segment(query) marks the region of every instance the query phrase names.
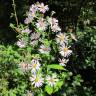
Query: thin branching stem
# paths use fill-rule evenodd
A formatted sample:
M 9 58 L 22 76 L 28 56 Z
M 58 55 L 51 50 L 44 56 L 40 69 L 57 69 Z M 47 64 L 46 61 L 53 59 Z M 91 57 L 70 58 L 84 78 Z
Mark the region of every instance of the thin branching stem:
M 13 4 L 14 14 L 17 26 L 18 28 L 18 19 L 17 15 L 16 8 L 15 0 L 12 0 L 13 3 L 12 6 Z

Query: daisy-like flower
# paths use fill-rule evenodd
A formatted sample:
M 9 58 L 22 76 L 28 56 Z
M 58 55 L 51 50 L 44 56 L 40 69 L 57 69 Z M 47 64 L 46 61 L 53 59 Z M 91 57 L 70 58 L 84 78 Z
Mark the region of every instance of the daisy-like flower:
M 47 29 L 47 25 L 48 25 L 46 21 L 42 18 L 40 18 L 37 22 L 36 24 L 37 28 L 41 31 L 45 31 Z
M 40 35 L 40 33 L 39 32 L 35 32 L 31 34 L 30 39 L 33 40 L 39 39 Z
M 25 24 L 29 24 L 31 21 L 32 23 L 32 21 L 36 16 L 37 6 L 33 4 L 34 5 L 31 5 L 30 9 L 27 15 L 27 17 L 24 21 Z
M 35 32 L 31 34 L 30 39 L 31 39 L 30 43 L 33 47 L 37 44 L 39 40 L 40 34 L 39 32 Z
M 33 17 L 29 16 L 24 20 L 25 25 L 26 24 L 29 24 L 33 19 Z
M 66 59 L 62 58 L 64 59 L 59 59 L 59 64 L 62 66 L 66 66 L 66 63 L 70 60 Z
M 43 54 L 48 54 L 51 50 L 51 48 L 50 47 L 46 47 L 46 46 L 42 44 L 40 47 L 39 52 Z
M 46 83 L 50 86 L 52 87 L 56 85 L 56 83 L 58 80 L 57 75 L 56 74 L 52 74 L 52 76 L 48 75 L 46 78 Z
M 57 43 L 61 44 L 66 43 L 67 43 L 68 39 L 66 35 L 64 34 L 66 33 L 61 33 L 61 32 L 55 36 L 58 37 L 56 39 Z
M 19 67 L 23 72 L 24 70 L 24 72 L 29 70 L 28 65 L 29 64 L 25 62 L 21 62 L 19 65 Z
M 30 68 L 32 73 L 36 73 L 36 71 L 40 69 L 40 64 L 38 60 L 39 59 L 33 59 L 31 62 L 31 64 L 29 64 L 29 68 Z
M 42 78 L 41 74 L 38 75 L 34 74 L 30 77 L 30 81 L 32 82 L 32 86 L 33 84 L 35 88 L 41 87 L 42 86 L 44 82 L 44 78 Z
M 29 11 L 34 12 L 36 12 L 38 10 L 38 6 L 36 4 L 32 4 L 30 7 Z
M 62 31 L 61 30 L 61 29 L 58 24 L 58 20 L 55 18 L 51 18 L 53 17 L 49 18 L 47 19 L 49 20 L 47 20 L 50 26 L 51 26 L 51 30 L 54 32 Z
M 37 2 L 37 6 L 39 11 L 43 13 L 44 13 L 49 10 L 48 5 L 44 5 L 44 3 L 41 3 Z
M 19 48 L 24 48 L 25 47 L 27 42 L 22 39 L 19 39 L 19 41 L 17 41 L 17 46 L 21 47 Z
M 64 44 L 61 46 L 60 47 L 60 52 L 59 52 L 62 56 L 67 57 L 71 55 L 72 51 L 73 50 L 68 49 L 70 48 L 68 47 Z
M 61 28 L 57 25 L 53 25 L 55 26 L 51 26 L 51 30 L 54 32 L 58 32 L 61 31 Z
M 28 33 L 28 34 L 32 31 L 28 28 L 25 29 L 20 32 L 23 33 Z

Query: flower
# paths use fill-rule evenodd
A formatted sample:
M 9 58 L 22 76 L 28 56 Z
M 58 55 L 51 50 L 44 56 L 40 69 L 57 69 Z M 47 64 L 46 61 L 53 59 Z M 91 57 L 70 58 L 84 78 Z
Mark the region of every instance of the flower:
M 62 58 L 64 59 L 59 59 L 59 64 L 62 66 L 67 66 L 65 64 L 70 60 L 66 59 Z
M 57 81 L 58 81 L 57 76 L 55 73 L 54 74 L 53 73 L 51 77 L 49 74 L 46 78 L 47 83 L 46 81 L 46 83 L 50 86 L 52 87 L 55 86 Z
M 28 13 L 27 12 L 27 17 L 24 21 L 25 24 L 29 24 L 31 21 L 32 23 L 32 21 L 36 16 L 37 6 L 33 4 L 32 4 Z
M 35 32 L 31 34 L 30 39 L 33 40 L 39 39 L 40 35 L 40 33 L 39 32 Z
M 36 4 L 32 4 L 30 7 L 29 11 L 32 12 L 34 12 L 38 11 L 38 8 Z
M 21 62 L 19 65 L 20 69 L 23 71 L 28 71 L 29 70 L 28 65 L 29 64 L 25 62 Z
M 42 18 L 41 17 L 38 21 L 37 19 L 36 27 L 41 31 L 45 31 L 47 29 L 47 25 L 48 25 L 46 21 Z
M 48 54 L 51 50 L 51 48 L 50 47 L 46 47 L 46 46 L 42 44 L 40 47 L 39 52 L 41 52 L 43 54 Z
M 26 41 L 22 40 L 24 39 L 19 39 L 19 41 L 17 41 L 17 46 L 21 47 L 19 48 L 24 48 L 26 45 Z
M 41 3 L 37 2 L 37 6 L 39 11 L 43 13 L 44 13 L 49 10 L 48 5 L 44 5 L 44 3 Z
M 24 21 L 25 24 L 30 24 L 28 23 L 32 22 L 33 18 L 34 17 L 28 16 Z
M 28 33 L 28 34 L 32 31 L 28 28 L 25 29 L 20 32 L 23 33 Z
M 70 48 L 66 46 L 65 45 L 64 43 L 61 47 L 60 45 L 60 52 L 59 52 L 62 56 L 67 57 L 71 55 L 72 51 L 73 50 L 68 49 Z
M 58 20 L 56 18 L 50 17 L 51 18 L 47 18 L 49 19 L 47 20 L 50 26 L 51 26 L 51 30 L 54 32 L 62 31 L 61 30 L 61 29 L 58 24 Z
M 34 74 L 30 77 L 30 81 L 32 82 L 32 86 L 33 84 L 35 88 L 41 87 L 42 86 L 44 82 L 44 78 L 42 78 L 41 74 L 38 75 Z
M 32 73 L 34 73 L 38 70 L 40 69 L 40 64 L 38 60 L 39 59 L 33 59 L 31 62 L 31 64 L 29 64 L 29 68 L 30 68 Z
M 64 34 L 66 33 L 62 33 L 60 32 L 57 36 L 56 34 L 57 38 L 56 39 L 57 43 L 60 43 L 62 46 L 63 43 L 67 43 L 68 39 L 66 35 Z
M 30 39 L 31 39 L 30 43 L 33 47 L 37 44 L 39 40 L 40 34 L 39 32 L 35 32 L 31 34 Z

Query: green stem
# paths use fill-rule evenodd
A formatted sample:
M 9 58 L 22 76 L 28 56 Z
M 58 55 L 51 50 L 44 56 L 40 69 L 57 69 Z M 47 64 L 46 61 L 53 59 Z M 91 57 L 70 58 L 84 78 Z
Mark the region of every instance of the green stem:
M 17 15 L 16 8 L 15 0 L 12 0 L 13 4 L 12 3 L 13 6 L 15 18 L 17 26 L 18 28 L 18 19 Z

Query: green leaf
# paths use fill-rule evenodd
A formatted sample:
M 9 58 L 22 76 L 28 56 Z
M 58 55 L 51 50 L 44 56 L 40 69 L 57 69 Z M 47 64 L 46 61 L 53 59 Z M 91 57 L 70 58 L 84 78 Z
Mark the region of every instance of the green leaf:
M 64 68 L 60 65 L 56 64 L 53 64 L 46 66 L 51 69 L 53 69 L 64 70 Z
M 60 89 L 62 87 L 63 83 L 63 81 L 59 81 L 58 83 L 57 81 L 57 85 Z
M 53 88 L 50 86 L 46 85 L 45 88 L 45 90 L 50 96 L 53 92 Z

